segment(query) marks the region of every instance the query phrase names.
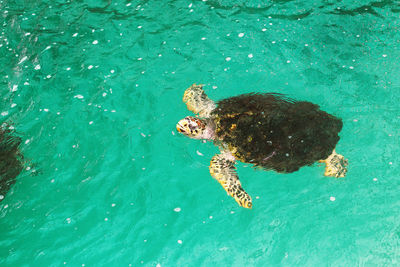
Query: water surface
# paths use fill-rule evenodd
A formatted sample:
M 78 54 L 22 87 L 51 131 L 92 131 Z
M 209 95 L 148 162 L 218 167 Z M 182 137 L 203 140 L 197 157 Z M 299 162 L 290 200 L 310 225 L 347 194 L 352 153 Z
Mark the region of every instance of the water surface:
M 400 9 L 398 1 L 210 1 L 4 1 L 0 2 L 1 25 L 0 46 L 1 122 L 12 124 L 22 141 L 20 149 L 29 168 L 18 175 L 16 183 L 0 205 L 0 265 L 5 266 L 262 266 L 395 266 L 400 265 L 399 170 L 400 66 Z M 214 100 L 249 92 L 276 92 L 319 104 L 322 109 L 343 119 L 344 124 L 337 150 L 348 158 L 350 163 L 347 177 L 339 180 L 323 176 L 323 166 L 315 165 L 287 175 L 256 170 L 242 163 L 238 163 L 238 172 L 243 185 L 254 200 L 252 210 L 241 209 L 208 174 L 209 159 L 219 150 L 211 143 L 204 143 L 179 136 L 175 130 L 176 121 L 189 114 L 181 100 L 184 90 L 194 82 L 203 83 L 209 96 Z

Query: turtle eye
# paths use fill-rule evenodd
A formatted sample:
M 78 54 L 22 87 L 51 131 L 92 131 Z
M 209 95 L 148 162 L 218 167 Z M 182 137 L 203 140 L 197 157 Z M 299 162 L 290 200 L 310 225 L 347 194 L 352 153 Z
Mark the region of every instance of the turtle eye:
M 204 128 L 204 126 L 202 122 L 203 121 L 197 120 L 195 121 L 199 128 Z

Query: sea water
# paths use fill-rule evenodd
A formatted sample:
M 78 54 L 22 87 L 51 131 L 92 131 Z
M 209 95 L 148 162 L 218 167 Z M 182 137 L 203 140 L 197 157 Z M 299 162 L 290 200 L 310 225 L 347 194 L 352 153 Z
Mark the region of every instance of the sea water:
M 0 41 L 1 83 L 0 120 L 14 127 L 16 135 L 23 139 L 20 149 L 24 157 L 25 169 L 0 205 L 0 266 L 400 266 L 399 132 L 400 106 L 400 7 L 398 1 L 325 1 L 271 0 L 267 1 L 221 0 L 186 1 L 105 1 L 81 0 L 33 1 L 1 0 L 0 4 L 1 24 Z M 193 83 L 202 83 L 209 98 L 217 100 L 247 92 L 275 92 L 319 104 L 322 109 L 342 119 L 344 124 L 337 150 L 349 160 L 348 175 L 342 179 L 323 177 L 324 166 L 316 164 L 291 174 L 279 174 L 255 169 L 246 164 L 237 163 L 238 173 L 243 186 L 253 199 L 253 210 L 241 208 L 208 173 L 209 160 L 219 149 L 212 144 L 186 138 L 176 132 L 175 123 L 190 113 L 182 101 L 183 91 Z

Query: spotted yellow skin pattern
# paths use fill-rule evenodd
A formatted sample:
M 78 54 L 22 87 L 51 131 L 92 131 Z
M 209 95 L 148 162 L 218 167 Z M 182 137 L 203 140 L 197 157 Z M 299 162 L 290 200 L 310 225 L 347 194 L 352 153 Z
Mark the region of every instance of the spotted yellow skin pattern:
M 209 167 L 211 176 L 217 180 L 222 186 L 226 190 L 227 194 L 234 198 L 237 203 L 242 207 L 252 209 L 252 200 L 251 198 L 242 187 L 236 172 L 235 161 L 227 158 L 224 154 L 218 154 L 213 157 Z M 203 85 L 198 85 L 194 84 L 184 91 L 183 102 L 186 103 L 188 109 L 201 117 L 208 118 L 212 112 L 216 107 L 215 103 L 209 99 L 202 88 Z M 232 118 L 241 114 L 232 114 Z M 227 150 L 235 151 L 235 148 L 230 148 Z M 218 118 L 215 118 L 215 123 L 218 124 Z M 236 126 L 237 125 L 232 125 L 232 131 Z
M 335 153 L 335 149 L 330 156 L 326 159 L 324 160 L 320 160 L 321 163 L 325 163 L 326 164 L 325 171 L 324 175 L 327 176 L 335 177 L 336 178 L 340 178 L 345 177 L 345 176 L 347 172 L 348 160 L 343 157 L 345 156 Z
M 214 102 L 208 98 L 203 89 L 202 90 L 203 85 L 198 85 L 194 84 L 184 91 L 183 102 L 186 103 L 188 109 L 194 113 L 200 115 L 198 116 L 203 117 L 205 118 L 209 117 L 211 112 L 216 106 Z
M 224 155 L 220 154 L 214 156 L 211 161 L 209 167 L 211 176 L 215 178 L 222 186 L 230 196 L 234 198 L 239 205 L 246 208 L 252 208 L 252 202 L 251 198 L 242 187 L 236 172 L 235 161 L 229 160 Z M 183 102 L 186 103 L 188 109 L 201 117 L 208 118 L 216 106 L 214 102 L 209 99 L 202 88 L 202 85 L 194 84 L 184 91 Z M 233 130 L 237 125 L 232 125 Z M 241 114 L 231 115 L 233 116 L 237 116 Z M 216 123 L 218 123 L 218 118 L 216 118 Z
M 221 154 L 216 154 L 211 160 L 209 167 L 211 176 L 217 180 L 222 186 L 226 190 L 227 194 L 234 198 L 237 203 L 242 207 L 250 209 L 252 208 L 252 199 L 242 187 L 236 172 L 235 162 L 230 160 L 226 158 Z

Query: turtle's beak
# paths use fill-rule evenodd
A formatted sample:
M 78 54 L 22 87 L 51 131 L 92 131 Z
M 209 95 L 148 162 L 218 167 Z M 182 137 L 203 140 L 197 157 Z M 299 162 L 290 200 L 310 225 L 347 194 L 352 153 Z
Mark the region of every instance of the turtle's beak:
M 185 133 L 184 128 L 181 124 L 180 121 L 179 121 L 176 126 L 177 131 L 181 133 Z

